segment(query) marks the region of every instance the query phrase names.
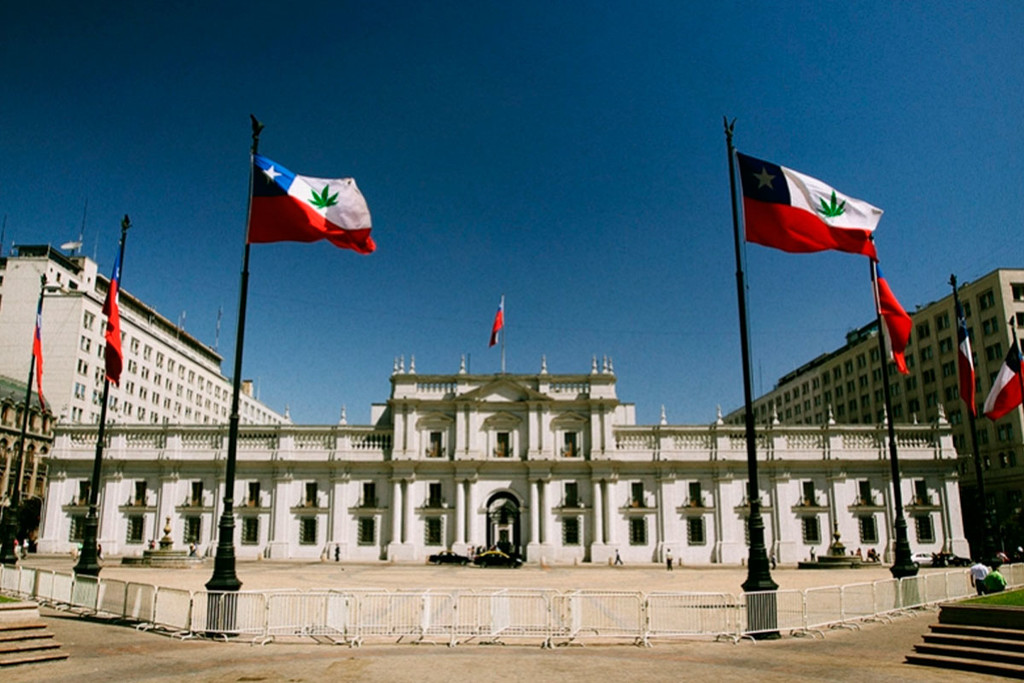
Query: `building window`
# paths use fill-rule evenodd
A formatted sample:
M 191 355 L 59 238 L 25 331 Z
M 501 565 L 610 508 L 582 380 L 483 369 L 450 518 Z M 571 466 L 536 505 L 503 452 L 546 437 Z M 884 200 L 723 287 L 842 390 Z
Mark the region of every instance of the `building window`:
M 248 491 L 246 503 L 247 507 L 259 507 L 260 501 L 260 481 L 250 481 L 248 484 Z
M 690 507 L 703 507 L 704 505 L 701 483 L 698 481 L 693 481 L 688 483 L 688 496 L 687 505 Z
M 579 519 L 575 517 L 565 517 L 563 521 L 562 529 L 563 533 L 563 545 L 568 546 L 576 546 L 580 545 L 580 528 Z
M 430 482 L 428 485 L 428 493 L 427 508 L 442 508 L 444 503 L 442 496 L 442 484 L 439 482 Z
M 86 515 L 73 515 L 71 518 L 71 522 L 69 536 L 69 541 L 76 542 L 82 542 L 84 534 L 84 527 L 86 519 Z
M 564 457 L 576 457 L 578 454 L 577 433 L 573 432 L 564 433 L 563 449 L 562 453 Z
M 95 315 L 90 312 L 85 312 L 83 318 L 83 326 L 85 329 L 92 330 L 95 320 Z
M 995 302 L 994 295 L 992 290 L 988 290 L 979 297 L 979 306 L 980 310 L 986 310 L 994 306 Z
M 809 480 L 802 482 L 802 493 L 801 506 L 817 506 L 818 504 L 814 483 L 815 482 Z
M 874 505 L 873 497 L 869 480 L 860 480 L 858 483 L 858 497 L 857 504 L 862 505 Z
M 866 544 L 873 544 L 878 542 L 877 526 L 874 516 L 864 516 L 859 518 L 860 542 Z
M 496 435 L 496 443 L 494 453 L 495 457 L 505 458 L 511 456 L 510 447 L 510 436 L 509 432 L 498 432 Z
M 317 519 L 314 517 L 304 517 L 300 519 L 300 534 L 299 541 L 300 545 L 315 545 L 317 541 Z
M 183 541 L 186 545 L 193 543 L 198 544 L 201 542 L 202 518 L 197 516 L 191 516 L 184 519 L 184 530 Z
M 242 532 L 241 543 L 244 545 L 256 545 L 259 541 L 259 517 L 244 517 L 242 520 Z
M 141 515 L 132 515 L 127 518 L 127 527 L 126 542 L 130 544 L 139 544 L 143 542 L 144 534 L 144 517 Z
M 569 482 L 565 482 L 564 495 L 565 493 L 564 503 L 564 507 L 571 508 L 576 508 L 580 506 L 579 491 L 578 483 L 574 481 Z
M 915 524 L 917 541 L 921 543 L 932 543 L 935 541 L 932 520 L 930 515 L 924 515 L 915 517 Z
M 438 431 L 434 431 L 429 433 L 429 441 L 427 457 L 438 458 L 442 457 L 443 453 L 442 446 L 442 432 Z
M 443 543 L 443 521 L 441 517 L 427 517 L 425 520 L 425 544 L 429 546 L 441 546 Z
M 806 544 L 816 544 L 821 542 L 820 526 L 818 517 L 816 515 L 802 518 L 803 542 Z
M 645 517 L 634 517 L 629 519 L 629 537 L 631 545 L 647 545 L 647 521 Z
M 375 545 L 376 541 L 376 520 L 371 517 L 363 517 L 358 520 L 358 544 L 363 546 L 370 545 Z
M 203 504 L 203 482 L 200 480 L 191 482 L 190 491 L 190 498 L 187 504 L 192 507 L 201 507 Z
M 687 520 L 687 541 L 689 545 L 706 545 L 705 526 L 703 517 L 692 517 Z
M 318 499 L 318 489 L 317 482 L 314 481 L 305 483 L 305 490 L 304 507 L 317 507 Z
M 630 507 L 645 507 L 645 500 L 643 483 L 638 481 L 631 483 L 631 488 Z
M 922 479 L 918 479 L 913 481 L 914 489 L 914 503 L 917 505 L 929 505 L 931 502 L 927 487 L 926 481 Z
M 374 508 L 378 507 L 376 493 L 375 482 L 363 482 L 362 487 L 362 499 L 360 503 L 360 507 L 369 508 Z

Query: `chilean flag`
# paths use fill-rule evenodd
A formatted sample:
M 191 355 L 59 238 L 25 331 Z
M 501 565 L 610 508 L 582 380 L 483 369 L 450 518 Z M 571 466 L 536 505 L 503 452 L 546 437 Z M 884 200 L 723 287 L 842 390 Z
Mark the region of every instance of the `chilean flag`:
M 119 252 L 115 262 L 102 312 L 107 318 L 105 333 L 105 370 L 107 380 L 118 386 L 123 364 L 122 342 L 121 338 L 119 308 L 119 286 L 121 274 L 121 256 Z
M 905 311 L 896 298 L 883 275 L 881 269 L 876 266 L 877 280 L 876 302 L 887 332 L 885 340 L 892 359 L 901 374 L 910 374 L 905 359 L 905 350 L 909 342 L 912 325 L 911 318 Z
M 833 250 L 865 255 L 877 261 L 877 254 L 871 238 L 883 212 L 870 204 L 843 194 L 819 180 L 775 164 L 737 153 L 742 190 L 746 237 L 747 241 L 793 253 L 804 253 Z
M 502 295 L 495 317 L 492 327 L 489 343 L 489 347 L 493 347 L 497 343 L 499 334 L 504 326 L 504 295 Z
M 1021 383 L 1021 356 L 1016 341 L 1014 341 L 994 381 L 990 392 L 984 404 L 983 411 L 986 416 L 993 420 L 1000 418 L 1015 409 L 1022 402 Z
M 38 395 L 41 409 L 45 411 L 45 404 L 42 389 L 43 359 L 42 350 L 41 331 L 42 298 L 40 296 L 35 323 L 32 354 L 35 365 Z
M 958 304 L 956 313 L 957 317 L 958 363 L 959 392 L 971 415 L 976 415 L 975 382 L 975 374 L 972 350 L 962 306 Z
M 328 179 L 300 176 L 261 155 L 253 155 L 252 199 L 247 240 L 249 244 L 285 241 L 312 242 L 324 239 L 336 246 L 367 254 L 375 251 L 375 244 L 371 236 L 371 219 L 367 203 L 352 178 Z

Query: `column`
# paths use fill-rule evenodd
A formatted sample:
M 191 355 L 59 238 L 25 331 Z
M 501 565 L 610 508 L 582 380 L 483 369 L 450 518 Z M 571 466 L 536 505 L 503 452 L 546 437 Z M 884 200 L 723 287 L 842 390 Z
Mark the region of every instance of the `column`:
M 414 506 L 413 495 L 413 490 L 414 482 L 406 479 L 403 483 L 405 490 L 403 497 L 403 519 L 402 540 L 403 544 L 410 543 L 413 536 L 413 520 L 412 511 Z
M 602 483 L 605 489 L 605 496 L 604 496 L 606 511 L 606 536 L 608 545 L 613 546 L 617 543 L 616 524 L 615 503 L 612 497 L 612 482 L 604 481 Z
M 455 543 L 460 546 L 467 544 L 466 535 L 466 518 L 465 481 L 456 479 L 455 484 Z M 461 552 L 457 548 L 455 552 Z
M 467 515 L 466 519 L 467 529 L 467 535 L 466 542 L 470 544 L 477 545 L 481 544 L 477 538 L 476 521 L 476 512 L 474 508 L 474 493 L 472 480 L 466 480 L 466 509 Z
M 601 480 L 593 480 L 592 510 L 593 522 L 593 544 L 604 544 L 604 526 L 603 521 L 604 511 Z
M 536 544 L 540 542 L 539 522 L 540 500 L 539 502 L 538 481 L 533 479 L 529 484 L 530 488 L 530 544 Z
M 543 479 L 538 481 L 541 502 L 540 519 L 540 525 L 541 543 L 546 544 L 551 544 L 550 533 L 550 525 L 549 520 L 550 516 L 549 499 L 549 480 Z
M 393 488 L 392 492 L 391 511 L 391 544 L 401 543 L 402 509 L 403 502 L 402 497 L 402 483 L 400 479 L 393 479 L 392 484 Z

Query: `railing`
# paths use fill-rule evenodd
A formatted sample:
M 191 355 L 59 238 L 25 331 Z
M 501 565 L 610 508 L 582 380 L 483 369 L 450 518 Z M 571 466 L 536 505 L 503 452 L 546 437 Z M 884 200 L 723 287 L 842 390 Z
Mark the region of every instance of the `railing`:
M 447 643 L 525 641 L 547 646 L 596 638 L 646 644 L 655 639 L 756 637 L 760 632 L 812 633 L 838 627 L 857 627 L 858 623 L 975 595 L 966 568 L 849 585 L 753 593 L 645 593 L 637 591 L 559 591 L 543 589 L 406 590 L 299 590 L 219 592 L 190 591 L 32 568 L 0 566 L 0 593 L 80 613 L 113 617 L 185 638 L 200 636 L 244 637 L 264 643 L 279 637 L 309 637 L 356 645 L 367 639 Z M 1001 567 L 1009 587 L 1024 586 L 1024 563 Z

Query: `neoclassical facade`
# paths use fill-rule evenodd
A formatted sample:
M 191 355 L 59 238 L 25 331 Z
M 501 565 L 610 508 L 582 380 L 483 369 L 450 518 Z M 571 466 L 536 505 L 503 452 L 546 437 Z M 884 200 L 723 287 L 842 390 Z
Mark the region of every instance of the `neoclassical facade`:
M 374 406 L 371 426 L 243 426 L 240 437 L 234 500 L 238 557 L 418 562 L 443 549 L 498 546 L 521 553 L 529 563 L 608 562 L 618 552 L 626 563 L 662 561 L 668 551 L 687 564 L 739 564 L 747 557 L 747 463 L 743 428 L 721 423 L 697 426 L 635 425 L 635 406 L 618 401 L 614 369 L 594 360 L 590 374 L 549 374 L 544 363 L 538 374 L 419 374 L 396 363 L 388 403 Z M 783 563 L 825 552 L 836 529 L 848 548 L 890 554 L 894 513 L 886 431 L 873 425 L 823 425 L 763 426 L 758 433 L 760 488 L 769 549 Z M 103 465 L 99 540 L 106 554 L 140 555 L 151 540 L 158 540 L 168 518 L 176 546 L 195 543 L 202 552 L 211 553 L 223 504 L 227 426 L 112 425 Z M 900 425 L 896 430 L 910 540 L 913 551 L 968 553 L 961 520 L 955 453 L 948 424 L 940 417 L 934 424 Z M 96 435 L 95 428 L 59 424 L 52 454 L 40 551 L 67 552 L 77 541 L 85 514 Z

